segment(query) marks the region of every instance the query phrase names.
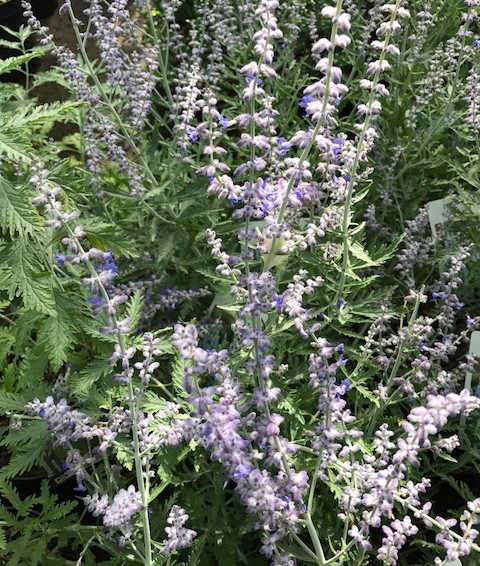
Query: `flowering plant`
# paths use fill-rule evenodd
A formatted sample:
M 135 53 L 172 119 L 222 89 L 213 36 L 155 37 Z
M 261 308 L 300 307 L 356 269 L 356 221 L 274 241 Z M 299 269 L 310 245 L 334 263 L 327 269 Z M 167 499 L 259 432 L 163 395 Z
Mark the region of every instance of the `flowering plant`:
M 368 5 L 339 0 L 316 9 L 316 2 L 265 0 L 242 3 L 163 3 L 90 0 L 81 15 L 66 0 L 59 11 L 73 26 L 78 54 L 59 44 L 24 1 L 25 14 L 42 47 L 52 49 L 60 65 L 53 76 L 68 87 L 73 101 L 49 108 L 25 102 L 27 116 L 68 114 L 78 133 L 47 144 L 48 124 L 28 141 L 21 118 L 10 117 L 16 143 L 7 145 L 2 166 L 0 270 L 3 315 L 0 407 L 6 419 L 2 444 L 13 452 L 0 473 L 0 489 L 7 501 L 0 515 L 9 537 L 1 543 L 15 565 L 23 558 L 18 540 L 22 518 L 33 512 L 10 483 L 34 467 L 46 469 L 53 458 L 62 460 L 62 470 L 49 483 L 69 485 L 77 502 L 40 515 L 59 539 L 53 551 L 47 544 L 38 559 L 93 564 L 106 554 L 109 564 L 205 563 L 294 565 L 445 564 L 479 551 L 480 500 L 472 485 L 459 489 L 463 499 L 451 510 L 435 500 L 436 490 L 479 465 L 472 432 L 480 399 L 464 386 L 465 373 L 474 372 L 475 358 L 467 353 L 471 334 L 480 327 L 478 303 L 463 300 L 465 274 L 474 251 L 467 232 L 454 224 L 431 234 L 426 203 L 442 193 L 458 166 L 457 160 L 441 161 L 449 143 L 467 157 L 478 134 L 476 88 L 478 1 L 429 3 L 422 8 L 399 1 Z M 33 101 L 31 85 L 5 92 L 6 109 L 13 112 L 15 93 Z M 57 504 L 45 481 L 39 500 Z M 94 41 L 98 58 L 90 58 L 87 43 Z M 426 117 L 433 111 L 439 120 L 432 127 Z

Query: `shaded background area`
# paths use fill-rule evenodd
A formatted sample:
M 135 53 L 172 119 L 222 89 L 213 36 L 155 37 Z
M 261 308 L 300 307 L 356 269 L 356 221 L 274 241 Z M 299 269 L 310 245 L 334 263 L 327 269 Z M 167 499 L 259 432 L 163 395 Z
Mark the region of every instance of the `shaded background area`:
M 42 20 L 42 23 L 50 28 L 50 32 L 54 35 L 55 41 L 58 44 L 64 45 L 76 52 L 76 41 L 68 13 L 60 15 L 58 8 L 54 12 L 48 19 Z M 80 20 L 86 20 L 86 16 L 84 16 L 83 11 L 89 4 L 88 0 L 71 0 L 71 4 L 76 16 Z M 56 64 L 56 58 L 50 53 L 43 58 L 40 70 L 44 70 Z M 97 52 L 93 41 L 89 41 L 87 47 L 89 55 L 93 58 L 96 58 Z M 62 4 L 62 0 L 59 0 L 59 8 Z

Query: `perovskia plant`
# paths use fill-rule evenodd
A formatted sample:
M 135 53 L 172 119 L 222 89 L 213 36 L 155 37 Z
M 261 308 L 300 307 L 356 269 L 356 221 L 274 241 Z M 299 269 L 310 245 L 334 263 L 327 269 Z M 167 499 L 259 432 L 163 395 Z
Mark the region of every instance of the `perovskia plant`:
M 368 4 L 297 2 L 287 6 L 276 0 L 252 2 L 135 2 L 135 18 L 124 0 L 90 1 L 83 27 L 67 0 L 59 10 L 72 21 L 79 54 L 60 46 L 23 3 L 31 26 L 58 57 L 60 68 L 36 82 L 53 77 L 69 86 L 72 102 L 45 108 L 36 105 L 30 88 L 4 86 L 0 93 L 8 117 L 7 142 L 3 141 L 0 288 L 2 295 L 1 411 L 10 420 L 1 443 L 12 450 L 11 460 L 0 472 L 5 503 L 0 514 L 7 537 L 0 540 L 12 565 L 32 558 L 18 541 L 37 540 L 37 530 L 20 539 L 21 526 L 31 525 L 33 499 L 22 499 L 8 481 L 42 462 L 48 449 L 62 458 L 84 515 L 80 520 L 70 503 L 40 515 L 58 542 L 43 544 L 38 561 L 71 560 L 67 544 L 77 553 L 73 563 L 96 564 L 99 548 L 108 553 L 108 564 L 348 564 L 444 564 L 480 550 L 476 543 L 479 503 L 471 489 L 447 519 L 428 489 L 439 479 L 479 468 L 475 455 L 458 455 L 457 418 L 480 407 L 479 397 L 461 389 L 463 372 L 471 370 L 475 360 L 462 358 L 470 332 L 480 326 L 478 304 L 464 304 L 462 285 L 473 248 L 460 233 L 430 239 L 423 206 L 451 179 L 457 161 L 444 162 L 448 144 L 455 143 L 467 155 L 475 138 L 474 83 L 478 2 L 447 1 L 422 6 L 400 2 Z M 49 120 L 65 110 L 79 128 L 73 143 L 48 142 Z M 99 44 L 99 61 L 89 61 L 85 45 L 90 38 Z M 47 508 L 56 504 L 44 483 L 39 499 Z M 29 123 L 45 124 L 30 141 L 24 134 Z M 24 100 L 24 120 L 14 115 L 17 100 Z M 439 110 L 434 126 L 424 119 L 432 107 Z M 426 186 L 412 197 L 417 176 Z M 428 60 L 433 69 L 417 84 Z M 442 43 L 449 46 L 444 60 L 440 56 Z

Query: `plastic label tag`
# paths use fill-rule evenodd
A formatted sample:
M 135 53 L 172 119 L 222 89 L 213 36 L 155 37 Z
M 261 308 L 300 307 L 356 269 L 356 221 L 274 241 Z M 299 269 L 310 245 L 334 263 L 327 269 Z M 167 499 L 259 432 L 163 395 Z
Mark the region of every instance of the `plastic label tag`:
M 447 206 L 451 200 L 450 196 L 445 198 L 431 201 L 427 203 L 427 209 L 432 235 L 436 238 L 437 236 L 436 225 L 444 223 L 448 220 L 448 215 Z
M 474 331 L 471 335 L 470 341 L 469 354 L 475 356 L 480 357 L 480 331 Z M 467 372 L 465 380 L 465 389 L 472 389 L 472 372 Z

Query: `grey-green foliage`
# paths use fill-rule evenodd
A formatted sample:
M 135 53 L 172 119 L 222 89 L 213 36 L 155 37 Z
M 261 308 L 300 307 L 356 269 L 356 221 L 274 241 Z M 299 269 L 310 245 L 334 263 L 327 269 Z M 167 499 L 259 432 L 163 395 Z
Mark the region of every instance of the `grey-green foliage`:
M 1 162 L 0 183 L 0 342 L 2 349 L 0 356 L 0 373 L 6 391 L 35 389 L 49 372 L 56 372 L 67 362 L 83 334 L 98 326 L 92 324 L 88 305 L 78 288 L 78 283 L 69 282 L 54 261 L 54 252 L 60 248 L 56 238 L 63 236 L 44 226 L 44 220 L 31 200 L 36 196 L 34 188 L 29 185 L 30 165 L 37 159 L 50 161 L 54 183 L 58 181 L 63 193 L 61 198 L 70 203 L 71 191 L 77 191 L 85 182 L 81 172 L 72 166 L 72 159 L 52 159 L 52 147 L 47 137 L 54 123 L 67 121 L 75 123 L 80 103 L 70 100 L 39 105 L 30 91 L 20 85 L 1 83 L 0 88 L 0 158 Z M 85 221 L 85 230 L 91 243 L 103 249 L 112 247 L 115 253 L 128 253 L 127 245 L 104 219 L 96 218 Z M 1 61 L 0 73 L 19 68 L 25 61 L 43 54 L 46 49 L 38 47 L 31 53 Z M 57 79 L 57 74 L 48 71 L 36 77 L 35 84 Z M 70 205 L 75 208 L 74 200 Z
M 0 372 L 8 389 L 20 383 L 20 389 L 36 385 L 36 380 L 29 384 L 27 379 L 22 384 L 22 375 L 35 374 L 34 366 L 38 364 L 38 356 L 43 352 L 47 353 L 50 370 L 57 371 L 68 358 L 69 352 L 74 347 L 76 321 L 83 311 L 78 302 L 67 300 L 55 274 L 53 260 L 52 235 L 51 230 L 46 229 L 36 207 L 31 203 L 35 193 L 28 184 L 28 171 L 25 167 L 45 151 L 44 138 L 55 122 L 71 120 L 78 103 L 70 101 L 39 105 L 24 87 L 7 83 L 0 85 L 0 155 L 2 166 L 0 177 L 0 293 L 1 339 L 5 348 L 0 359 Z M 19 68 L 24 62 L 45 52 L 45 48 L 35 48 L 31 53 L 3 60 L 0 66 L 0 73 Z
M 48 137 L 55 122 L 76 122 L 79 103 L 73 100 L 39 105 L 29 88 L 16 84 L 0 83 L 0 387 L 0 414 L 10 418 L 35 397 L 45 397 L 51 390 L 53 380 L 62 367 L 64 375 L 71 370 L 66 366 L 84 368 L 90 386 L 99 379 L 98 371 L 89 374 L 88 369 L 105 350 L 104 360 L 111 354 L 110 338 L 98 332 L 99 323 L 92 315 L 80 282 L 80 271 L 73 276 L 54 261 L 54 254 L 61 249 L 64 232 L 46 227 L 40 211 L 32 202 L 36 191 L 29 183 L 31 165 L 39 159 L 52 169 L 52 181 L 63 190 L 60 198 L 76 209 L 76 198 L 83 199 L 80 189 L 86 184 L 81 169 L 75 167 L 75 158 L 59 159 Z M 42 421 L 25 423 L 21 428 L 2 428 L 0 450 L 7 455 L 7 463 L 0 468 L 0 480 L 18 477 L 34 468 L 42 466 L 51 437 Z M 85 231 L 90 243 L 102 249 L 113 248 L 115 253 L 131 255 L 127 244 L 105 219 L 95 217 L 85 221 Z M 0 73 L 19 68 L 26 61 L 45 52 L 44 48 L 37 47 L 29 54 L 10 58 L 0 63 Z M 134 323 L 138 320 L 142 297 L 136 295 L 126 310 Z M 54 70 L 36 75 L 34 84 L 59 80 Z M 89 342 L 89 347 L 78 353 L 79 346 Z M 11 42 L 5 47 L 19 47 Z M 110 367 L 104 375 L 111 373 Z

